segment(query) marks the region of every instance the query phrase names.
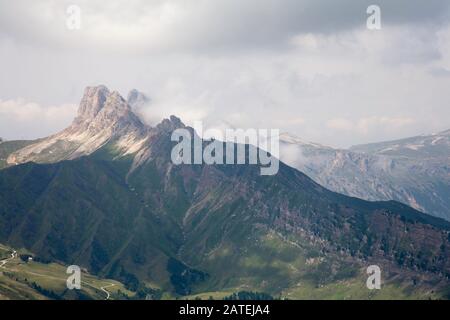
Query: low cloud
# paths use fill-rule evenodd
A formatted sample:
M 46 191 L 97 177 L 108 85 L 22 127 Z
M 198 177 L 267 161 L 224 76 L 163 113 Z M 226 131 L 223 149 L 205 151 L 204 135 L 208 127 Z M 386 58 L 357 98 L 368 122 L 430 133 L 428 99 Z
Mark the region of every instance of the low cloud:
M 45 107 L 33 102 L 28 102 L 23 99 L 16 99 L 14 100 L 0 100 L 0 137 L 7 139 L 34 139 L 38 137 L 43 137 L 54 133 L 70 124 L 76 113 L 77 106 L 72 104 L 67 104 L 59 106 L 53 106 Z
M 129 90 L 136 88 L 148 94 L 152 101 L 150 106 L 140 111 L 151 125 L 174 113 L 191 126 L 197 119 L 212 127 L 225 123 L 238 128 L 278 128 L 283 132 L 290 132 L 306 140 L 341 147 L 374 141 L 394 139 L 424 133 L 443 131 L 450 127 L 450 89 L 450 26 L 448 16 L 449 0 L 379 0 L 382 13 L 382 29 L 377 31 L 366 30 L 366 8 L 373 1 L 357 0 L 326 1 L 308 0 L 211 0 L 104 1 L 90 0 L 0 1 L 0 99 L 16 101 L 17 96 L 36 103 L 43 109 L 68 103 L 78 104 L 85 86 L 103 84 L 126 95 Z M 19 114 L 0 114 L 0 135 L 16 138 L 42 136 L 44 132 L 53 133 L 70 122 L 69 116 L 62 116 L 63 120 L 48 117 L 44 128 L 30 125 L 18 127 Z M 65 24 L 66 9 L 69 4 L 79 5 L 83 14 L 82 30 L 68 31 Z
M 362 135 L 367 135 L 374 131 L 378 132 L 381 130 L 385 130 L 394 131 L 403 129 L 405 126 L 409 126 L 415 124 L 416 122 L 413 118 L 397 117 L 378 117 L 374 116 L 374 117 L 361 118 L 355 121 L 343 118 L 337 118 L 331 119 L 326 122 L 326 126 L 331 129 L 338 131 L 342 131 L 353 132 Z
M 336 118 L 328 120 L 326 124 L 328 128 L 336 130 L 352 131 L 355 127 L 355 124 L 351 121 L 346 119 L 340 118 Z

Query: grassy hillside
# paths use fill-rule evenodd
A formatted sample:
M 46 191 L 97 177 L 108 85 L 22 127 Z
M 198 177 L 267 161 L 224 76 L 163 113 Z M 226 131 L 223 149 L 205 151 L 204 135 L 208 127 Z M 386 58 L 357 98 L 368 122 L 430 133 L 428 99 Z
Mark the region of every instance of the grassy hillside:
M 394 202 L 369 202 L 336 194 L 323 188 L 298 171 L 281 164 L 277 176 L 259 176 L 259 167 L 246 165 L 226 166 L 189 165 L 174 166 L 169 159 L 172 146 L 169 132 L 163 131 L 149 142 L 151 157 L 135 170 L 131 170 L 133 161 L 131 157 L 119 158 L 107 147 L 88 157 L 51 164 L 24 164 L 0 170 L 0 241 L 16 248 L 25 248 L 45 259 L 83 266 L 100 278 L 116 279 L 134 291 L 142 287 L 160 289 L 166 298 L 213 293 L 224 295 L 240 291 L 265 292 L 275 297 L 305 298 L 315 296 L 325 298 L 368 298 L 370 294 L 380 297 L 384 295 L 400 298 L 444 298 L 450 272 L 450 254 L 449 223 L 426 215 Z M 364 289 L 365 269 L 370 264 L 381 265 L 386 283 L 386 293 L 369 293 Z
M 188 300 L 201 299 L 221 299 L 231 296 L 234 292 L 249 291 L 263 292 L 272 290 L 263 284 L 268 275 L 260 272 L 265 271 L 284 270 L 283 276 L 294 281 L 287 289 L 281 291 L 273 298 L 280 299 L 441 299 L 446 297 L 444 292 L 435 292 L 430 282 L 428 288 L 423 286 L 417 290 L 412 283 L 394 277 L 387 280 L 383 279 L 383 290 L 368 290 L 365 285 L 366 277 L 361 270 L 357 270 L 353 273 L 346 276 L 342 274 L 320 285 L 308 276 L 306 270 L 318 266 L 318 261 L 313 258 L 293 260 L 287 258 L 292 254 L 297 254 L 297 246 L 273 233 L 271 236 L 260 242 L 261 250 L 270 250 L 269 255 L 275 255 L 272 262 L 261 262 L 262 254 L 256 254 L 242 259 L 242 269 L 257 271 L 257 274 L 241 278 L 239 284 L 219 291 L 206 291 L 183 297 Z M 145 299 L 145 294 L 128 291 L 121 282 L 109 279 L 102 279 L 82 271 L 82 289 L 71 291 L 66 288 L 66 267 L 58 263 L 41 263 L 33 261 L 25 262 L 17 257 L 6 263 L 4 267 L 0 269 L 0 299 L 38 299 L 42 300 L 53 299 L 105 299 L 107 295 L 101 288 L 108 291 L 110 295 L 109 299 Z M 13 249 L 0 245 L 0 251 L 5 257 L 9 257 Z M 159 297 L 167 299 L 175 298 L 169 291 Z M 300 269 L 305 270 L 304 275 L 296 276 Z
M 81 290 L 68 290 L 66 286 L 66 282 L 68 275 L 66 272 L 67 267 L 58 263 L 42 263 L 34 261 L 25 261 L 19 257 L 28 251 L 20 250 L 15 258 L 8 260 L 3 267 L 0 268 L 0 299 L 37 299 L 41 300 L 52 299 L 94 299 L 103 300 L 107 298 L 107 294 L 104 290 L 108 291 L 110 295 L 108 299 L 129 299 L 137 294 L 126 289 L 123 284 L 115 280 L 107 279 L 102 279 L 86 272 L 82 270 L 81 283 Z M 0 244 L 0 254 L 4 253 L 0 261 L 7 257 L 9 258 L 13 250 Z

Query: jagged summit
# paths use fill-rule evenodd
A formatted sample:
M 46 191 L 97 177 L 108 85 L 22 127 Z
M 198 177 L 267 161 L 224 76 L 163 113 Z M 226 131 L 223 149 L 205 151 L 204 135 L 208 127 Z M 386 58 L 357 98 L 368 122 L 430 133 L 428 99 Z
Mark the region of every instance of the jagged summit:
M 172 115 L 168 118 L 170 119 L 163 119 L 163 121 L 159 124 L 158 124 L 156 128 L 167 132 L 171 132 L 179 128 L 184 128 L 185 126 L 181 119 L 173 115 Z
M 116 91 L 110 92 L 107 87 L 100 85 L 101 86 L 87 87 L 81 100 L 78 112 L 78 116 L 74 119 L 73 126 L 77 126 L 81 124 L 89 125 L 96 122 L 101 122 L 102 127 L 112 125 L 116 122 L 122 120 L 129 120 L 129 118 L 134 118 L 133 121 L 140 121 L 132 112 L 130 106 L 124 98 Z
M 149 129 L 132 110 L 130 104 L 116 91 L 110 91 L 106 86 L 100 85 L 86 88 L 80 103 L 77 116 L 68 128 L 52 136 L 40 140 L 10 155 L 6 161 L 10 164 L 16 164 L 30 161 L 37 162 L 54 162 L 71 159 L 90 154 L 109 142 L 114 142 L 119 150 L 124 154 L 137 152 L 147 138 Z
M 108 143 L 112 143 L 119 155 L 136 154 L 135 166 L 145 162 L 152 155 L 151 138 L 162 134 L 167 134 L 178 128 L 186 127 L 176 115 L 166 119 L 154 128 L 150 127 L 143 123 L 137 114 L 132 111 L 147 104 L 150 100 L 142 93 L 134 89 L 129 93 L 126 101 L 117 91 L 111 91 L 104 85 L 86 87 L 80 103 L 77 116 L 68 128 L 52 136 L 40 140 L 11 154 L 7 160 L 7 164 L 12 165 L 27 162 L 49 163 L 72 159 L 91 154 Z
M 93 119 L 103 107 L 105 103 L 107 98 L 111 94 L 107 87 L 100 85 L 101 86 L 89 87 L 86 88 L 78 110 L 78 116 L 75 120 L 81 121 L 89 119 Z
M 127 97 L 127 102 L 133 110 L 136 110 L 140 108 L 149 104 L 151 100 L 149 97 L 148 97 L 143 93 L 135 89 L 132 89 L 129 93 Z

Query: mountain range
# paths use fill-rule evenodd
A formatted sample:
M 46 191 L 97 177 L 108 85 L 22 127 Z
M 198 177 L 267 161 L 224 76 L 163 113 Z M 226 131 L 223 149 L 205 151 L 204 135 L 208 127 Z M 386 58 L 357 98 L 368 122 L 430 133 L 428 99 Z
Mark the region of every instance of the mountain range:
M 259 291 L 286 298 L 440 298 L 449 298 L 450 257 L 450 222 L 428 215 L 395 201 L 371 202 L 333 192 L 320 185 L 298 170 L 280 162 L 279 173 L 273 176 L 260 176 L 259 167 L 252 165 L 175 165 L 171 162 L 172 132 L 180 127 L 190 130 L 179 118 L 172 116 L 153 127 L 144 124 L 133 110 L 136 101 L 143 101 L 137 91 L 130 93 L 128 101 L 103 86 L 86 88 L 77 116 L 68 128 L 52 136 L 34 141 L 8 141 L 0 143 L 0 242 L 14 248 L 24 248 L 43 260 L 79 265 L 95 275 L 123 281 L 129 290 L 136 290 L 142 286 L 163 291 L 173 297 L 215 292 L 230 293 L 245 290 Z M 372 291 L 366 288 L 366 268 L 373 264 L 379 265 L 383 273 L 383 289 Z M 373 145 L 370 152 L 380 149 Z
M 318 144 L 305 142 L 291 134 L 282 134 L 280 138 L 281 142 L 281 159 L 306 174 L 317 182 L 331 190 L 351 196 L 373 201 L 386 200 L 395 200 L 406 204 L 420 211 L 439 217 L 450 220 L 450 130 L 439 133 L 408 138 L 394 141 L 355 146 L 348 149 L 336 149 Z

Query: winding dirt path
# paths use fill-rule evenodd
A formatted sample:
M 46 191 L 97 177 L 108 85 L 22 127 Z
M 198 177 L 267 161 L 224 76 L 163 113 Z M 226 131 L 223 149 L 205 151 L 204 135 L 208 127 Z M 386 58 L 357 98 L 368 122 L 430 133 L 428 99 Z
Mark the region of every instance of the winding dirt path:
M 14 249 L 13 253 L 11 253 L 11 257 L 6 259 L 1 260 L 0 263 L 0 267 L 3 268 L 4 268 L 4 267 L 8 261 L 9 261 L 15 258 L 16 256 L 17 258 L 17 253 Z
M 109 300 L 110 294 L 106 289 L 107 288 L 115 286 L 115 284 L 111 283 L 105 286 L 102 286 L 100 289 L 107 294 L 107 298 L 106 296 L 105 300 Z
M 22 272 L 33 275 L 53 279 L 55 280 L 66 281 L 66 279 L 48 275 L 44 274 L 40 274 L 35 272 L 22 270 Z M 0 268 L 2 268 L 6 269 L 5 265 L 11 260 L 17 257 L 17 251 L 15 250 L 10 254 L 12 255 L 8 258 L 1 260 L 0 261 Z M 100 287 L 100 290 L 106 294 L 106 296 L 105 300 L 109 300 L 110 296 L 110 292 L 105 289 L 108 288 L 115 286 L 116 284 L 112 283 L 108 283 L 107 285 Z M 89 286 L 93 288 L 95 288 L 92 284 L 82 281 L 82 283 Z

